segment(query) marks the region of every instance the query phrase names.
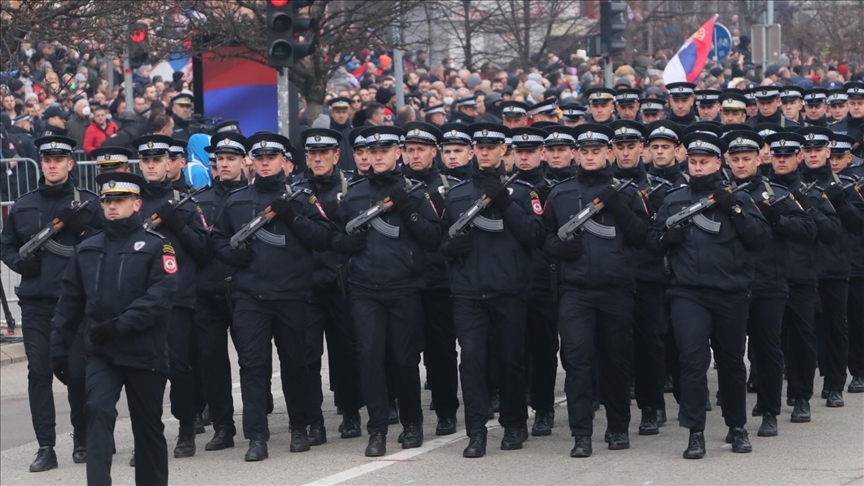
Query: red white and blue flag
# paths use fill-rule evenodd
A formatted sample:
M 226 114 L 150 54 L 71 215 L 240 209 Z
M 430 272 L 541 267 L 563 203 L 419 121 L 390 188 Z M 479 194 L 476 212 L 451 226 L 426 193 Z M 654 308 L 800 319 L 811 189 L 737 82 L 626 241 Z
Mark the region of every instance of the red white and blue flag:
M 701 72 L 709 56 L 713 39 L 714 26 L 718 15 L 716 15 L 708 21 L 695 33 L 688 39 L 666 66 L 663 74 L 664 84 L 679 82 L 697 83 Z

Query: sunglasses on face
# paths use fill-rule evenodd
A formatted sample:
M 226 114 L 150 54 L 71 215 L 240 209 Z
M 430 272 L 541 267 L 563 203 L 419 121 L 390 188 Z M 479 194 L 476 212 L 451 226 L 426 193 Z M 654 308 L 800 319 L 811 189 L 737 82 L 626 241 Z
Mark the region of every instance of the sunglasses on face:
M 361 99 L 357 98 L 359 99 L 352 99 L 351 102 L 354 103 L 361 103 Z

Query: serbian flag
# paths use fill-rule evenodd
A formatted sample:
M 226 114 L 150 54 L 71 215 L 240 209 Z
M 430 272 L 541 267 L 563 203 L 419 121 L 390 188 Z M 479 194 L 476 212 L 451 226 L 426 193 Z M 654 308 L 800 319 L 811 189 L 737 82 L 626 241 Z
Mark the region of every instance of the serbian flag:
M 718 15 L 717 14 L 708 21 L 695 33 L 688 39 L 666 66 L 663 74 L 664 84 L 679 82 L 697 83 L 700 74 L 709 56 L 713 38 L 714 26 Z

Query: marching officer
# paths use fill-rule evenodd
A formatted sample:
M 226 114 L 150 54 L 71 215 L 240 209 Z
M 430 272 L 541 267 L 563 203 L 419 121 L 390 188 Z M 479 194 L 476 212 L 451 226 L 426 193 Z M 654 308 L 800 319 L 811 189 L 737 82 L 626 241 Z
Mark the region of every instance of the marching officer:
M 683 141 L 687 149 L 690 186 L 669 191 L 650 228 L 646 246 L 657 256 L 667 255 L 672 274 L 667 294 L 670 300 L 672 325 L 680 355 L 680 396 L 679 425 L 691 431 L 684 458 L 699 459 L 705 455 L 704 431 L 706 411 L 705 398 L 708 392 L 706 372 L 710 363 L 710 345 L 715 351 L 723 403 L 723 415 L 728 427 L 727 442 L 731 442 L 733 452 L 749 453 L 752 449 L 746 429 L 746 369 L 743 361 L 749 288 L 753 279 L 756 251 L 766 243 L 769 230 L 767 223 L 748 195 L 740 192 L 733 194 L 725 187 L 720 171 L 720 158 L 726 150 L 726 144 L 713 134 L 696 132 L 686 136 Z M 703 200 L 710 208 L 693 218 L 699 223 L 667 228 L 667 219 Z
M 784 116 L 779 98 L 780 94 L 779 88 L 772 86 L 762 86 L 764 87 L 755 88 L 752 92 L 758 108 L 758 113 L 748 119 L 743 123 L 753 128 L 756 124 L 766 123 L 774 123 L 779 125 L 784 128 L 794 129 L 801 126 L 799 123 Z
M 538 248 L 543 237 L 539 216 L 543 210 L 531 203 L 533 186 L 518 180 L 506 188 L 504 184 L 505 168 L 503 160 L 511 130 L 502 125 L 481 123 L 469 126 L 478 167 L 471 178 L 452 188 L 445 202 L 444 223 L 454 234 L 443 241 L 442 249 L 449 258 L 450 283 L 454 298 L 454 319 L 461 352 L 460 372 L 465 410 L 466 432 L 470 440 L 463 457 L 483 457 L 486 452 L 486 422 L 489 416 L 489 399 L 487 387 L 487 344 L 490 333 L 497 328 L 500 351 L 500 412 L 499 421 L 505 430 L 501 450 L 521 449 L 527 437 L 525 398 L 524 347 L 527 311 L 527 300 L 531 287 L 531 248 Z M 462 232 L 456 233 L 452 226 L 481 199 L 488 205 Z
M 546 133 L 544 140 L 542 157 L 546 163 L 545 178 L 552 182 L 567 180 L 575 174 L 576 166 L 574 162 L 574 156 L 576 151 L 575 140 L 571 134 L 572 127 L 568 127 L 565 123 L 565 125 L 553 125 L 542 128 Z
M 826 116 L 827 106 L 827 91 L 823 88 L 814 88 L 805 91 L 803 96 L 804 104 L 804 118 L 805 126 L 809 125 L 823 127 L 827 127 L 829 122 Z
M 343 171 L 352 171 L 356 168 L 354 163 L 349 136 L 352 129 L 349 113 L 351 99 L 344 97 L 332 98 L 328 103 L 330 110 L 330 129 L 340 133 L 339 161 L 339 169 Z
M 802 113 L 804 90 L 797 86 L 784 86 L 779 94 L 783 116 L 798 123 L 802 126 L 806 126 L 806 122 Z
M 90 155 L 95 161 L 97 174 L 116 172 L 131 172 L 129 164 L 129 160 L 133 158 L 133 151 L 127 148 L 121 147 L 100 147 L 92 151 Z
M 811 420 L 810 399 L 812 395 L 817 356 L 817 341 L 814 318 L 818 296 L 817 289 L 821 252 L 819 247 L 832 243 L 841 237 L 841 223 L 834 209 L 819 187 L 813 186 L 808 192 L 802 182 L 802 171 L 799 167 L 801 160 L 800 155 L 804 137 L 796 133 L 779 132 L 765 136 L 765 142 L 771 149 L 773 172 L 769 179 L 786 187 L 800 206 L 809 214 L 817 229 L 816 238 L 806 242 L 789 241 L 790 258 L 785 263 L 788 267 L 789 293 L 783 313 L 783 326 L 788 337 L 785 352 L 787 388 L 787 404 L 794 407 L 791 417 L 792 423 L 805 423 Z
M 531 109 L 527 104 L 519 101 L 508 101 L 501 102 L 502 116 L 502 123 L 511 130 L 516 128 L 525 127 L 528 125 L 528 113 Z M 442 133 L 447 132 L 442 125 Z
M 167 447 L 162 419 L 162 403 L 169 367 L 168 328 L 179 268 L 173 247 L 161 234 L 143 227 L 140 193 L 145 183 L 143 177 L 130 173 L 118 172 L 97 175 L 96 182 L 100 186 L 104 216 L 104 232 L 87 239 L 76 247 L 63 277 L 61 295 L 52 324 L 58 336 L 56 349 L 73 347 L 78 334 L 82 334 L 86 357 L 86 414 L 88 444 L 87 465 L 87 484 L 99 485 L 110 484 L 117 404 L 121 390 L 125 385 L 138 463 L 135 472 L 135 483 L 141 485 L 168 485 Z
M 860 236 L 864 230 L 864 219 L 859 209 L 854 205 L 860 197 L 852 184 L 854 180 L 847 176 L 834 174 L 828 161 L 830 154 L 830 144 L 834 134 L 830 129 L 816 126 L 800 128 L 796 132 L 804 137 L 803 147 L 805 167 L 802 178 L 806 184 L 816 180 L 817 186 L 824 189 L 824 195 L 835 209 L 842 224 L 842 237 L 830 244 L 820 245 L 819 281 L 818 285 L 821 313 L 817 311 L 816 320 L 817 329 L 821 324 L 824 346 L 821 346 L 818 360 L 820 372 L 825 378 L 822 394 L 828 407 L 841 407 L 845 405 L 842 395 L 845 384 L 848 353 L 848 321 L 847 311 L 852 246 L 856 236 Z
M 432 399 L 438 420 L 436 435 L 449 435 L 456 432 L 456 413 L 459 407 L 456 338 L 453 316 L 453 303 L 447 274 L 445 257 L 437 250 L 426 253 L 426 267 L 424 271 L 426 286 L 421 292 L 424 321 L 424 360 L 432 393 Z M 444 213 L 444 202 L 451 187 L 459 183 L 459 179 L 441 173 L 435 164 L 439 144 L 445 140 L 437 127 L 423 122 L 411 122 L 402 127 L 405 132 L 403 160 L 405 164 L 404 172 L 408 177 L 425 183 L 427 192 L 438 216 Z
M 758 436 L 769 437 L 778 435 L 777 416 L 780 412 L 783 380 L 783 353 L 781 343 L 781 333 L 784 310 L 789 292 L 787 269 L 791 254 L 789 247 L 790 243 L 805 244 L 816 240 L 816 224 L 783 186 L 771 183 L 759 172 L 760 162 L 759 154 L 764 144 L 762 137 L 751 131 L 740 130 L 727 133 L 723 139 L 727 146 L 726 161 L 730 168 L 736 185 L 751 196 L 771 228 L 769 242 L 757 253 L 755 277 L 750 289 L 751 295 L 749 310 L 748 329 L 759 375 L 759 384 L 757 390 L 757 402 L 752 415 L 762 415 L 762 423 L 758 431 Z
M 734 92 L 727 91 L 722 94 L 720 100 L 720 120 L 724 125 L 737 124 L 743 124 L 747 118 L 747 99 L 744 95 Z
M 562 118 L 561 123 L 565 126 L 571 128 L 583 123 L 585 123 L 586 108 L 584 106 L 580 105 L 574 101 L 566 101 L 559 106 L 562 112 Z
M 696 107 L 700 119 L 706 121 L 720 121 L 719 113 L 721 109 L 719 102 L 719 99 L 722 93 L 720 90 L 712 89 L 694 90 Z
M 187 164 L 186 153 L 188 142 L 177 139 L 173 139 L 169 151 L 169 158 L 167 172 L 167 177 L 174 189 L 181 192 L 187 192 L 189 187 L 184 176 L 184 168 Z
M 665 104 L 664 100 L 655 98 L 641 98 L 639 101 L 640 106 L 639 111 L 639 119 L 646 125 L 663 119 L 665 115 Z
M 100 229 L 101 218 L 95 204 L 97 197 L 94 193 L 76 187 L 69 173 L 75 164 L 72 155 L 76 142 L 68 137 L 50 136 L 37 139 L 35 145 L 40 154 L 42 175 L 37 188 L 19 197 L 12 206 L 2 232 L 2 260 L 12 271 L 21 275 L 21 283 L 15 290 L 20 300 L 24 330 L 24 346 L 28 361 L 28 396 L 32 422 L 39 446 L 36 457 L 30 466 L 30 472 L 40 472 L 58 467 L 54 448 L 56 437 L 54 395 L 52 389 L 52 374 L 67 387 L 74 443 L 72 456 L 75 463 L 84 463 L 87 455 L 84 409 L 84 362 L 81 336 L 69 340 L 71 348 L 52 355 L 51 345 L 52 335 L 51 321 L 60 295 L 60 281 L 73 253 L 73 247 Z M 48 225 L 59 223 L 62 229 L 36 252 L 21 258 L 20 249 Z M 77 210 L 78 205 L 88 203 L 87 207 Z
M 845 121 L 849 111 L 848 106 L 848 97 L 844 89 L 840 88 L 838 89 L 832 89 L 828 91 L 827 101 L 829 114 L 833 120 L 829 122 L 829 126 Z M 845 130 L 835 130 L 841 133 L 845 132 Z
M 419 362 L 422 343 L 422 304 L 420 291 L 424 285 L 425 254 L 438 248 L 441 237 L 441 220 L 422 192 L 406 190 L 422 183 L 408 180 L 396 164 L 401 155 L 400 142 L 405 132 L 398 127 L 378 126 L 367 128 L 361 132 L 373 166 L 367 177 L 352 183 L 343 198 L 338 220 L 349 223 L 379 204 L 386 204 L 390 209 L 379 215 L 378 219 L 352 229 L 351 234 L 339 233 L 334 235 L 333 246 L 338 252 L 352 255 L 349 261 L 350 306 L 357 336 L 361 390 L 369 415 L 367 430 L 370 437 L 365 453 L 368 458 L 385 455 L 389 412 L 386 366 L 390 365 L 390 378 L 394 382 L 400 417 L 403 426 L 402 449 L 418 448 L 423 444 L 422 413 L 420 394 Z
M 614 101 L 616 92 L 612 89 L 603 87 L 591 88 L 584 93 L 588 104 L 589 115 L 585 118 L 588 123 L 607 124 L 614 120 Z
M 342 438 L 355 438 L 361 436 L 361 424 L 359 410 L 362 405 L 357 360 L 357 343 L 347 295 L 347 260 L 345 256 L 331 250 L 324 252 L 316 251 L 313 255 L 314 260 L 312 304 L 309 309 L 310 324 L 307 336 L 307 361 L 310 399 L 309 418 L 310 422 L 309 437 L 310 445 L 314 446 L 326 443 L 326 432 L 322 410 L 323 399 L 321 376 L 321 363 L 325 333 L 327 340 L 331 388 L 334 392 L 337 407 L 342 410 L 342 422 L 338 428 Z M 329 129 L 312 128 L 302 131 L 308 171 L 294 179 L 298 186 L 310 189 L 316 198 L 321 211 L 329 218 L 337 218 L 339 205 L 347 191 L 351 173 L 340 170 L 342 137 L 340 133 Z
M 847 82 L 843 87 L 847 100 L 848 113 L 845 118 L 830 125 L 831 130 L 839 134 L 849 136 L 855 140 L 855 145 L 853 145 L 852 154 L 859 160 L 864 158 L 864 121 L 864 82 L 859 81 Z
M 541 122 L 547 122 L 558 123 L 558 115 L 557 98 L 550 98 L 532 106 L 529 113 L 534 123 Z
M 474 155 L 468 125 L 457 123 L 447 124 L 441 126 L 442 140 L 440 145 L 441 149 L 441 159 L 444 166 L 443 173 L 460 181 L 470 178 L 474 168 L 472 162 Z
M 615 98 L 615 106 L 618 119 L 634 121 L 637 119 L 639 112 L 639 99 L 642 92 L 640 89 L 632 88 L 624 88 L 616 91 Z
M 592 453 L 592 361 L 597 361 L 602 371 L 600 382 L 600 395 L 607 411 L 608 427 L 605 438 L 610 450 L 629 449 L 629 381 L 632 347 L 633 291 L 635 287 L 634 250 L 643 246 L 648 224 L 648 213 L 633 188 L 621 189 L 613 178 L 613 168 L 607 162 L 612 157 L 608 147 L 614 133 L 610 127 L 589 123 L 577 127 L 571 132 L 579 150 L 580 164 L 575 177 L 558 184 L 549 195 L 543 217 L 546 233 L 544 250 L 561 260 L 562 289 L 558 329 L 561 336 L 561 357 L 566 373 L 565 390 L 568 396 L 568 416 L 575 443 L 570 457 L 589 457 Z M 590 205 L 598 205 L 602 208 L 583 229 L 562 238 L 558 230 Z M 598 349 L 592 350 L 596 337 Z M 603 262 L 602 267 L 591 262 Z
M 668 91 L 670 112 L 667 118 L 672 121 L 678 123 L 682 128 L 691 125 L 699 120 L 695 113 L 693 113 L 693 107 L 695 100 L 695 85 L 687 82 L 670 83 L 665 86 Z
M 170 316 L 170 324 L 168 328 L 168 345 L 170 349 L 171 370 L 169 377 L 171 384 L 170 398 L 172 415 L 179 421 L 179 432 L 174 454 L 175 458 L 190 457 L 195 454 L 195 425 L 194 380 L 192 370 L 193 323 L 196 298 L 197 265 L 207 264 L 209 250 L 204 222 L 195 202 L 176 206 L 186 195 L 176 189 L 167 177 L 170 149 L 175 140 L 163 135 L 148 135 L 137 138 L 133 142 L 139 153 L 139 169 L 146 182 L 141 191 L 141 213 L 149 216 L 150 225 L 174 244 L 179 269 L 177 273 L 178 286 Z M 135 462 L 134 455 L 131 462 Z
M 369 172 L 371 167 L 371 163 L 369 159 L 365 144 L 365 138 L 359 134 L 369 126 L 362 126 L 351 130 L 348 137 L 352 146 L 352 155 L 356 170 L 353 174 L 352 181 L 357 180 L 361 178 L 365 178 Z
M 205 450 L 212 451 L 233 447 L 236 430 L 233 417 L 234 412 L 231 377 L 231 366 L 228 347 L 228 335 L 231 329 L 232 319 L 229 287 L 236 269 L 216 257 L 198 268 L 196 308 L 194 319 L 201 354 L 204 392 L 214 430 L 214 437 L 205 444 Z M 212 228 L 222 212 L 231 193 L 236 190 L 246 186 L 248 182 L 243 172 L 246 139 L 238 133 L 228 130 L 213 138 L 214 142 L 228 138 L 239 143 L 243 147 L 227 144 L 206 146 L 204 150 L 215 157 L 213 184 L 210 188 L 198 194 L 197 200 L 208 229 Z
M 284 173 L 286 162 L 285 154 L 289 149 L 283 136 L 262 131 L 246 141 L 245 150 L 252 157 L 255 176 L 254 182 L 231 193 L 212 232 L 212 244 L 218 257 L 236 267 L 231 292 L 233 310 L 232 331 L 240 369 L 244 436 L 250 442 L 244 461 L 261 461 L 268 457 L 267 441 L 270 437 L 267 414 L 271 369 L 271 339 L 275 341 L 280 360 L 281 380 L 286 399 L 291 437 L 289 452 L 309 451 L 308 384 L 306 362 L 306 344 L 308 325 L 308 303 L 312 296 L 313 252 L 329 249 L 330 224 L 317 208 L 316 199 L 309 191 L 291 188 Z M 245 242 L 232 244 L 231 239 L 255 216 L 271 218 Z M 228 145 L 240 148 L 240 141 L 227 137 L 215 146 Z

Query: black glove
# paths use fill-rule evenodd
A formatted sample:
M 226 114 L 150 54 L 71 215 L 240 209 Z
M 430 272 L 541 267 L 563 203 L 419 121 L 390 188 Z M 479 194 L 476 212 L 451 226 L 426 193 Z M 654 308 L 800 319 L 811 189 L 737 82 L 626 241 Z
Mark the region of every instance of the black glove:
M 18 265 L 18 273 L 23 277 L 38 277 L 41 273 L 41 256 L 35 255 L 26 260 L 22 260 Z
M 582 237 L 578 236 L 577 237 L 567 240 L 561 242 L 558 247 L 558 257 L 564 260 L 576 260 L 580 258 L 583 252 L 581 238 Z
M 501 211 L 503 211 L 510 205 L 511 201 L 509 190 L 499 181 L 493 180 L 484 185 L 484 192 L 490 199 L 493 206 Z
M 611 213 L 618 214 L 624 207 L 624 202 L 622 197 L 619 192 L 612 187 L 611 186 L 603 188 L 598 194 L 597 197 Z
M 447 255 L 453 257 L 460 257 L 469 253 L 473 246 L 473 239 L 471 235 L 466 233 L 457 235 L 450 240 L 447 245 Z
M 757 204 L 757 207 L 768 222 L 773 226 L 777 225 L 780 221 L 781 215 L 774 207 L 764 202 Z
M 809 210 L 812 206 L 810 201 L 809 196 L 803 194 L 799 191 L 795 190 L 797 191 L 793 191 L 791 195 L 805 211 Z
M 59 381 L 65 385 L 68 384 L 69 370 L 69 365 L 67 357 L 54 357 L 52 360 L 52 370 L 53 374 Z
M 410 200 L 408 193 L 401 187 L 396 187 L 388 193 L 388 197 L 393 204 L 394 210 L 401 215 L 402 214 L 409 214 L 413 211 L 411 207 Z
M 824 194 L 835 207 L 840 206 L 846 202 L 846 198 L 842 187 L 840 184 L 832 183 L 824 190 Z
M 297 215 L 292 203 L 285 199 L 280 197 L 272 201 L 270 205 L 271 210 L 276 213 L 281 220 L 289 224 L 293 222 Z
M 253 250 L 249 247 L 244 245 L 239 248 L 235 249 L 231 251 L 231 263 L 235 266 L 240 268 L 244 268 L 249 266 L 252 262 L 254 254 Z
M 90 330 L 89 335 L 91 342 L 95 345 L 105 345 L 119 336 L 119 331 L 118 331 L 115 318 L 110 320 L 105 321 L 95 326 Z
M 362 252 L 366 247 L 366 235 L 362 232 L 356 232 L 341 239 L 337 242 L 335 250 L 340 253 L 351 254 Z
M 71 208 L 64 208 L 59 211 L 56 217 L 63 223 L 65 228 L 69 230 L 73 234 L 77 236 L 82 234 L 86 228 L 86 225 L 80 213 Z
M 714 191 L 712 195 L 714 200 L 722 209 L 728 213 L 732 213 L 732 209 L 737 203 L 737 202 L 733 194 L 726 190 L 721 188 Z
M 171 203 L 166 201 L 159 206 L 156 211 L 156 215 L 160 218 L 163 225 L 174 233 L 181 233 L 185 225 L 182 215 L 179 212 Z
M 662 238 L 662 242 L 668 245 L 676 245 L 681 243 L 684 241 L 685 231 L 682 227 L 674 226 L 666 231 Z

